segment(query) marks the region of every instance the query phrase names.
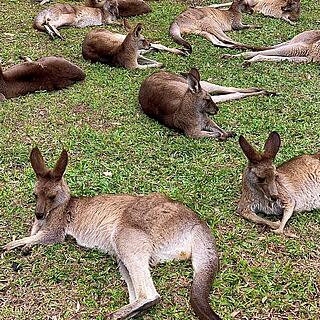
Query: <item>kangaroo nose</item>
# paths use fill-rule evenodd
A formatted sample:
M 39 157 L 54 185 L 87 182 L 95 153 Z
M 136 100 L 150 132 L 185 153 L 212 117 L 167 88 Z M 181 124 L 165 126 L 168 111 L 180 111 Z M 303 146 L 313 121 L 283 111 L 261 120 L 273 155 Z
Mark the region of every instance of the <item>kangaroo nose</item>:
M 44 218 L 44 212 L 36 212 L 36 217 L 39 221 L 40 220 Z
M 277 200 L 277 196 L 275 195 L 271 195 L 271 200 L 276 201 Z

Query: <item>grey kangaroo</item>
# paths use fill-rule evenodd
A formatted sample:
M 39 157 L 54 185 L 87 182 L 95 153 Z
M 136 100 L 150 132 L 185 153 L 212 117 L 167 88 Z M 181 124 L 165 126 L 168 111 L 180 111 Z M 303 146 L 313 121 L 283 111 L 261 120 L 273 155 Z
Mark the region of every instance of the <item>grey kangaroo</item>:
M 269 136 L 265 144 L 263 153 L 257 152 L 249 142 L 241 135 L 239 141 L 241 147 L 249 162 L 243 173 L 242 192 L 241 198 L 238 207 L 238 213 L 247 219 L 259 224 L 263 224 L 272 228 L 275 233 L 284 234 L 284 227 L 294 212 L 308 211 L 320 208 L 320 153 L 312 155 L 304 155 L 296 157 L 275 168 L 273 161 L 280 147 L 281 142 L 278 132 L 272 132 Z M 262 213 L 266 215 L 271 215 L 282 216 L 282 220 L 274 222 L 259 216 L 258 213 Z M 296 236 L 291 233 L 287 233 L 288 236 Z
M 200 81 L 200 75 L 198 70 L 194 68 L 185 76 L 164 72 L 154 73 L 143 81 L 139 94 L 139 102 L 143 111 L 149 116 L 157 120 L 161 123 L 170 128 L 174 128 L 183 131 L 184 134 L 192 138 L 199 138 L 204 137 L 217 138 L 224 141 L 236 134 L 225 131 L 210 119 L 207 114 L 215 115 L 218 111 L 218 107 L 215 102 L 229 101 L 243 98 L 249 96 L 263 94 L 268 94 L 265 90 L 254 88 L 243 89 L 237 88 L 220 86 L 204 81 Z M 211 97 L 208 92 L 216 94 Z
M 194 276 L 191 291 L 191 304 L 199 319 L 206 319 L 219 320 L 220 318 L 211 308 L 209 304 L 209 295 L 212 282 L 218 270 L 218 257 L 214 239 L 208 226 L 198 218 L 194 212 L 182 204 L 174 201 L 161 194 L 152 194 L 144 196 L 118 195 L 100 195 L 93 197 L 72 197 L 68 186 L 63 177 L 68 161 L 68 154 L 64 149 L 53 170 L 48 169 L 38 148 L 34 148 L 31 152 L 30 159 L 37 178 L 34 193 L 36 197 L 35 221 L 30 236 L 7 244 L 3 249 L 10 250 L 22 246 L 31 246 L 37 244 L 52 244 L 64 241 L 66 235 L 72 235 L 81 246 L 99 249 L 115 257 L 119 264 L 119 269 L 126 282 L 128 287 L 130 303 L 107 316 L 108 319 L 127 319 L 137 316 L 159 301 L 160 297 L 153 283 L 150 272 L 150 266 L 169 260 L 178 260 L 191 259 L 194 272 Z
M 45 57 L 33 62 L 29 58 L 27 62 L 16 65 L 4 71 L 3 72 L 0 64 L 0 101 L 11 98 L 16 97 L 37 91 L 44 90 L 50 91 L 65 88 L 78 81 L 84 80 L 85 74 L 79 67 L 64 59 L 59 57 Z

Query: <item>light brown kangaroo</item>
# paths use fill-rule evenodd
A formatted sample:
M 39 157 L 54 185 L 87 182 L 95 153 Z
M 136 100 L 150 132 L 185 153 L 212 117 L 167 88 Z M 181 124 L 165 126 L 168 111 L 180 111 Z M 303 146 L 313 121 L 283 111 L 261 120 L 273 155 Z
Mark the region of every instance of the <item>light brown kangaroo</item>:
M 119 13 L 119 16 L 123 17 L 127 17 L 139 15 L 146 14 L 152 11 L 151 7 L 144 1 L 142 0 L 117 0 Z M 96 7 L 103 6 L 106 0 L 87 0 L 85 5 L 92 7 Z
M 209 295 L 212 282 L 218 270 L 218 258 L 213 236 L 208 226 L 198 218 L 194 212 L 182 204 L 174 201 L 161 194 L 152 194 L 144 196 L 118 195 L 101 195 L 93 197 L 73 198 L 63 177 L 68 161 L 67 151 L 63 151 L 53 170 L 48 169 L 38 148 L 33 148 L 30 157 L 31 163 L 37 177 L 34 193 L 36 197 L 36 217 L 30 236 L 7 244 L 4 249 L 9 250 L 22 246 L 31 246 L 37 244 L 49 244 L 63 242 L 67 234 L 73 236 L 81 246 L 99 249 L 116 257 L 119 264 L 119 269 L 128 286 L 130 303 L 107 316 L 108 319 L 127 319 L 137 316 L 159 301 L 160 297 L 156 290 L 151 277 L 149 266 L 173 259 L 180 260 L 191 259 L 194 272 L 193 283 L 191 289 L 191 303 L 195 312 L 200 319 L 206 319 L 219 320 L 220 318 L 211 308 L 209 304 Z
M 245 67 L 255 62 L 261 62 L 266 61 L 277 62 L 286 61 L 298 63 L 320 62 L 320 30 L 309 30 L 311 31 L 306 31 L 299 34 L 290 40 L 284 43 L 279 44 L 271 47 L 266 50 L 254 52 L 245 52 L 240 54 L 232 55 L 224 55 L 225 58 L 238 57 L 243 57 L 250 60 L 245 61 Z
M 252 8 L 253 12 L 262 13 L 263 15 L 285 20 L 291 24 L 295 24 L 295 22 L 299 20 L 301 11 L 301 0 L 246 0 L 246 3 Z M 225 7 L 229 7 L 233 2 L 228 2 L 230 3 L 214 4 L 208 7 L 220 8 Z
M 143 56 L 143 53 L 155 50 L 167 51 L 182 55 L 186 55 L 185 51 L 173 48 L 168 48 L 160 44 L 153 44 L 148 42 L 141 34 L 142 29 L 142 25 L 139 23 L 133 30 L 129 32 L 127 36 L 109 31 L 104 29 L 100 29 L 91 31 L 87 34 L 82 45 L 82 53 L 84 58 L 93 62 L 98 62 L 105 63 L 112 66 L 119 66 L 130 69 L 134 69 L 138 68 L 141 69 L 152 67 L 162 67 L 162 64 L 154 60 L 149 59 Z
M 283 234 L 285 225 L 294 212 L 308 211 L 320 208 L 320 153 L 312 155 L 303 155 L 292 159 L 284 163 L 277 168 L 273 165 L 273 161 L 280 147 L 280 135 L 276 132 L 272 132 L 269 136 L 265 144 L 263 153 L 257 152 L 247 141 L 243 136 L 240 136 L 239 142 L 241 147 L 249 162 L 243 173 L 242 195 L 238 207 L 238 213 L 247 219 L 259 224 L 264 224 L 273 229 L 273 231 L 279 234 Z M 282 220 L 274 222 L 263 218 L 256 214 L 261 213 L 268 215 L 274 215 L 278 216 L 283 215 Z M 288 236 L 295 236 L 289 232 Z
M 242 48 L 255 49 L 259 49 L 258 47 L 247 45 L 234 41 L 223 32 L 227 31 L 238 30 L 250 28 L 257 28 L 260 26 L 254 25 L 247 25 L 242 23 L 241 19 L 243 11 L 251 10 L 244 0 L 234 0 L 229 10 L 221 10 L 214 8 L 207 7 L 199 8 L 189 8 L 178 16 L 171 25 L 170 30 L 170 34 L 176 43 L 182 45 L 191 52 L 192 48 L 188 42 L 182 38 L 181 34 L 196 34 L 204 37 L 215 45 L 220 47 L 235 48 L 244 49 Z
M 148 115 L 168 127 L 180 130 L 186 135 L 192 138 L 199 138 L 204 137 L 217 138 L 220 140 L 225 140 L 236 135 L 232 132 L 225 131 L 210 119 L 207 114 L 215 115 L 218 111 L 217 102 L 234 100 L 249 96 L 268 93 L 262 89 L 253 88 L 245 89 L 218 86 L 205 81 L 200 81 L 200 75 L 198 70 L 193 68 L 185 77 L 171 73 L 165 72 L 161 72 L 155 73 L 145 79 L 141 86 L 139 94 L 139 102 L 143 111 Z M 211 97 L 208 92 L 218 94 Z
M 77 5 L 61 4 L 57 4 L 49 7 L 40 12 L 34 20 L 33 25 L 34 28 L 40 31 L 46 31 L 52 38 L 59 37 L 60 39 L 64 39 L 58 30 L 59 27 L 64 26 L 70 26 L 82 28 L 89 26 L 103 25 L 108 24 L 117 24 L 116 19 L 119 15 L 116 1 L 106 1 L 102 7 L 90 7 Z
M 56 57 L 45 57 L 33 62 L 27 62 L 19 64 L 8 69 L 3 72 L 0 64 L 0 101 L 11 98 L 20 96 L 29 93 L 42 90 L 50 91 L 65 88 L 78 81 L 84 80 L 85 74 L 79 67 L 62 58 Z

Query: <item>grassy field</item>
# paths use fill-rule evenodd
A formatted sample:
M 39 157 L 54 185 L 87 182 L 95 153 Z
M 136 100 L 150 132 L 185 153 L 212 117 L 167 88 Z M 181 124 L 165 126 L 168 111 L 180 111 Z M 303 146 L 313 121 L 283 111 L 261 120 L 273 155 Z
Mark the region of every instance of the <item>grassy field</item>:
M 34 215 L 34 202 L 32 191 L 35 177 L 28 159 L 31 148 L 37 144 L 52 166 L 64 146 L 68 149 L 70 157 L 66 178 L 74 195 L 95 195 L 101 193 L 121 193 L 144 194 L 152 192 L 162 192 L 194 209 L 210 226 L 216 238 L 222 268 L 213 286 L 211 301 L 213 309 L 225 319 L 320 319 L 320 216 L 318 211 L 293 215 L 287 226 L 300 237 L 291 239 L 276 235 L 239 217 L 235 211 L 241 188 L 241 174 L 246 162 L 235 138 L 223 143 L 211 139 L 192 140 L 164 127 L 149 119 L 139 111 L 137 97 L 140 84 L 155 69 L 130 71 L 86 62 L 81 57 L 81 42 L 89 29 L 62 29 L 67 41 L 52 40 L 45 34 L 32 30 L 32 19 L 43 7 L 30 0 L 2 0 L 0 7 L 0 53 L 4 69 L 19 62 L 20 54 L 34 59 L 51 55 L 63 56 L 82 67 L 87 75 L 86 80 L 66 90 L 50 93 L 42 92 L 7 101 L 0 104 L 0 246 L 14 238 L 20 238 L 29 234 Z M 243 87 L 262 87 L 280 94 L 274 97 L 259 96 L 220 105 L 220 111 L 214 120 L 224 128 L 243 134 L 260 149 L 271 130 L 276 130 L 282 135 L 282 147 L 276 160 L 277 164 L 303 153 L 311 153 L 320 149 L 320 116 L 319 66 L 314 64 L 305 65 L 262 63 L 243 69 L 241 59 L 222 60 L 221 55 L 235 51 L 216 48 L 202 38 L 189 36 L 195 52 L 187 58 L 161 53 L 150 56 L 164 63 L 167 71 L 184 72 L 195 66 L 199 68 L 203 79 L 219 84 Z M 82 249 L 71 240 L 62 244 L 35 247 L 31 256 L 24 256 L 18 251 L 7 253 L 0 258 L 0 319 L 103 319 L 105 314 L 125 304 L 128 299 L 125 283 L 120 276 L 115 262 L 103 253 Z M 155 267 L 152 272 L 157 289 L 162 297 L 161 303 L 146 313 L 142 319 L 196 319 L 189 305 L 189 291 L 192 278 L 192 269 L 189 262 L 177 263 L 172 262 Z M 232 38 L 249 44 L 269 45 L 284 41 L 305 30 L 319 28 L 320 9 L 318 0 L 302 0 L 302 17 L 297 26 L 291 26 L 285 22 L 257 15 L 244 17 L 244 21 L 263 25 L 263 29 L 230 33 Z M 151 4 L 153 11 L 150 15 L 130 19 L 130 23 L 143 22 L 145 37 L 174 47 L 168 35 L 169 24 L 187 5 L 180 2 L 162 0 Z M 124 32 L 120 27 L 107 28 Z

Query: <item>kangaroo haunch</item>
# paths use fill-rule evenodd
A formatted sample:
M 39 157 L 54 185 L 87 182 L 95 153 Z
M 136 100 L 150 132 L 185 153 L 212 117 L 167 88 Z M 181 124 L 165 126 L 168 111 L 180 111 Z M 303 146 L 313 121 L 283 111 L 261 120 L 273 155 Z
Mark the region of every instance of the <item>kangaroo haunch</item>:
M 172 200 L 161 194 L 152 194 L 145 196 L 117 195 L 105 195 L 76 198 L 71 196 L 69 189 L 63 177 L 68 161 L 68 153 L 64 150 L 54 168 L 50 171 L 46 166 L 44 160 L 38 148 L 33 148 L 30 157 L 31 163 L 37 177 L 34 193 L 36 197 L 36 216 L 30 236 L 7 244 L 3 249 L 10 250 L 20 246 L 31 246 L 37 244 L 50 244 L 64 241 L 66 235 L 71 235 L 77 240 L 78 244 L 90 248 L 96 248 L 116 257 L 119 264 L 119 269 L 128 286 L 130 303 L 109 315 L 110 319 L 127 319 L 137 316 L 147 308 L 157 303 L 160 298 L 153 283 L 150 272 L 150 266 L 169 260 L 180 260 L 191 259 L 194 272 L 194 276 L 191 291 L 191 303 L 194 310 L 200 319 L 220 320 L 219 316 L 214 313 L 209 304 L 209 295 L 212 282 L 218 270 L 218 258 L 214 239 L 208 226 L 198 218 L 194 212 L 182 204 Z
M 20 96 L 29 93 L 42 90 L 50 91 L 65 88 L 78 81 L 84 80 L 85 74 L 79 67 L 62 58 L 56 57 L 45 57 L 33 62 L 27 62 L 16 65 L 4 71 L 3 72 L 0 64 L 0 101 L 10 98 Z
M 270 94 L 263 89 L 253 88 L 243 89 L 239 88 L 218 86 L 206 81 L 200 81 L 200 75 L 198 70 L 193 68 L 185 77 L 171 73 L 165 72 L 161 72 L 155 73 L 145 79 L 140 87 L 139 98 L 139 102 L 143 111 L 149 116 L 157 120 L 161 123 L 170 128 L 174 128 L 182 131 L 188 136 L 194 138 L 209 137 L 224 140 L 234 136 L 234 133 L 225 131 L 210 119 L 207 114 L 215 115 L 218 111 L 218 107 L 215 102 L 227 101 L 244 98 L 248 96 L 264 94 Z M 210 97 L 209 93 L 217 94 Z
M 272 132 L 267 140 L 265 144 L 263 153 L 257 152 L 247 141 L 243 136 L 240 136 L 239 142 L 241 147 L 249 162 L 243 173 L 242 192 L 241 198 L 238 207 L 238 213 L 247 219 L 259 224 L 268 225 L 275 233 L 283 234 L 285 225 L 294 212 L 307 211 L 320 208 L 320 153 L 312 155 L 304 155 L 296 157 L 284 163 L 277 168 L 273 165 L 273 161 L 280 147 L 280 135 L 276 132 Z M 282 220 L 274 222 L 263 218 L 256 214 L 261 213 L 268 215 L 283 215 Z

